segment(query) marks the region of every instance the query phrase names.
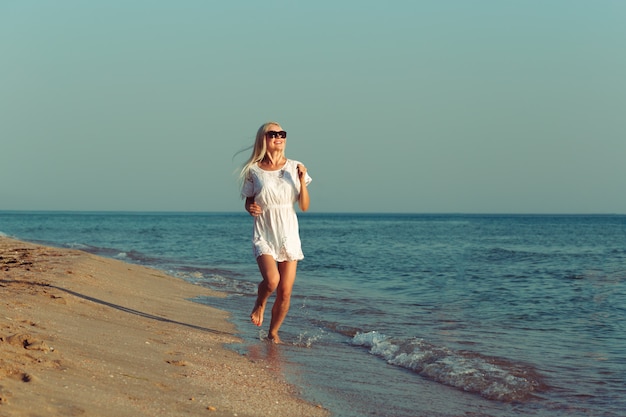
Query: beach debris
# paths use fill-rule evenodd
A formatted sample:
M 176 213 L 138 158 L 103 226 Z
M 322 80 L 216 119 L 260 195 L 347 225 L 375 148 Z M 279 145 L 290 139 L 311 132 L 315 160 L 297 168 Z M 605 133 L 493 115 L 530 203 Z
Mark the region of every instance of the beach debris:
M 16 334 L 6 337 L 0 337 L 0 341 L 3 341 L 11 345 L 17 346 L 21 346 L 25 349 L 30 350 L 38 350 L 46 352 L 51 350 L 49 346 L 43 341 L 38 340 L 34 338 L 28 334 Z

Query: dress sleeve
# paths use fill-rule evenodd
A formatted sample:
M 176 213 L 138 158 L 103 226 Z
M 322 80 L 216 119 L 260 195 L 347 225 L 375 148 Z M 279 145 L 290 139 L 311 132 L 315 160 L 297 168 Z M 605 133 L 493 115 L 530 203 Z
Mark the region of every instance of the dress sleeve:
M 251 173 L 248 173 L 244 182 L 242 188 L 241 192 L 242 198 L 253 197 L 254 195 L 254 183 L 253 178 Z

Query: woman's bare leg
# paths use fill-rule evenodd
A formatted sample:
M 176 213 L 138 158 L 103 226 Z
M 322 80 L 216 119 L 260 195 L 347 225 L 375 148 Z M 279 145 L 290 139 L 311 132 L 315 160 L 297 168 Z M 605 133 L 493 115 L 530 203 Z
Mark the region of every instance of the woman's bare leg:
M 252 312 L 250 316 L 252 323 L 258 326 L 262 325 L 264 316 L 264 312 L 268 299 L 278 286 L 281 279 L 277 264 L 271 255 L 262 255 L 257 258 L 257 263 L 263 279 L 261 283 L 258 286 L 258 295 Z
M 278 269 L 280 278 L 277 290 L 276 300 L 272 308 L 272 315 L 268 337 L 268 338 L 276 343 L 281 343 L 278 333 L 279 329 L 283 322 L 288 312 L 290 305 L 290 300 L 294 283 L 296 278 L 297 261 L 278 262 Z

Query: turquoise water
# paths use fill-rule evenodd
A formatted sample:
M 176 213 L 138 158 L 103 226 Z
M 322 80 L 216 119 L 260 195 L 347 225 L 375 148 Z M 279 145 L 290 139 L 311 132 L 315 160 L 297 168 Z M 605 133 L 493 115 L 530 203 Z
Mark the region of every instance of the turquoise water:
M 266 333 L 247 322 L 259 277 L 251 251 L 251 218 L 245 213 L 188 214 L 184 213 L 52 213 L 0 212 L 0 233 L 21 239 L 80 249 L 166 270 L 174 275 L 228 293 L 225 299 L 196 299 L 231 312 L 244 342 L 231 348 L 264 362 L 301 388 L 304 397 L 327 407 L 337 416 L 562 416 L 623 416 L 626 399 L 626 216 L 394 215 L 300 214 L 301 235 L 306 258 L 300 263 L 290 314 L 281 332 L 286 346 L 275 347 L 259 340 Z

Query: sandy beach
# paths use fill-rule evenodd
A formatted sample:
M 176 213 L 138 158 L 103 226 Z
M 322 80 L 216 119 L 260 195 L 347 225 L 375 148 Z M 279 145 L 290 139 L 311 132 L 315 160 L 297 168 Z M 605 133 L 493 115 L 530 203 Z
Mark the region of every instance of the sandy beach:
M 282 379 L 279 361 L 271 359 L 279 354 L 280 346 L 260 342 L 258 354 L 245 356 L 224 348 L 224 344 L 237 342 L 233 327 L 227 320 L 227 313 L 193 301 L 193 297 L 219 294 L 149 268 L 100 257 L 83 252 L 42 246 L 0 237 L 0 416 L 192 416 L 325 416 L 329 414 L 322 406 L 307 403 L 299 398 L 297 390 Z

